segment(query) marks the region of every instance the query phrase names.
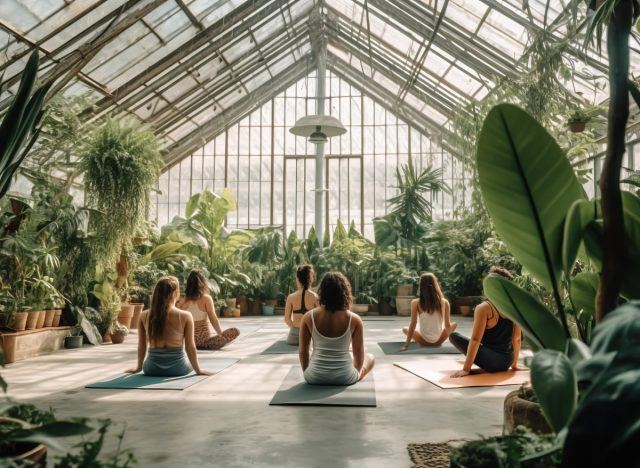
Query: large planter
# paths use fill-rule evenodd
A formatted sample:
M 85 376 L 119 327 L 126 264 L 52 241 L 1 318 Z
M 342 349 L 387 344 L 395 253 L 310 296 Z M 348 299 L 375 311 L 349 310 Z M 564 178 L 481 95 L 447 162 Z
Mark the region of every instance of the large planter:
M 16 331 L 21 331 L 25 330 L 26 324 L 28 317 L 28 312 L 16 312 L 14 318 L 13 323 L 11 327 L 12 328 Z
M 53 309 L 49 309 L 45 310 L 45 317 L 44 326 L 45 328 L 54 326 L 53 325 L 53 321 L 55 316 L 55 310 Z
M 47 449 L 45 445 L 35 442 L 18 442 L 11 444 L 11 451 L 4 452 L 0 452 L 0 459 L 19 461 L 19 466 L 32 466 L 36 468 L 42 468 L 46 467 Z M 6 417 L 0 417 L 0 425 L 9 424 L 19 425 L 24 428 L 28 428 L 29 424 L 22 420 Z
M 396 301 L 397 315 L 402 316 L 411 316 L 411 301 L 416 298 L 413 296 L 397 296 Z
M 82 348 L 83 336 L 66 336 L 64 342 L 64 347 L 68 349 Z
M 462 296 L 454 298 L 451 302 L 451 312 L 459 314 L 463 316 L 468 316 L 472 314 L 476 306 L 481 303 L 483 299 L 482 296 Z
M 379 314 L 387 316 L 392 314 L 393 311 L 391 306 L 390 303 L 385 300 L 380 300 L 378 304 L 378 306 Z
M 274 306 L 274 308 L 277 304 L 277 299 L 267 299 L 263 302 L 266 304 L 270 306 Z
M 131 322 L 133 318 L 135 306 L 131 304 L 121 304 L 121 310 L 117 318 L 118 323 L 128 328 L 131 326 Z
M 240 317 L 241 315 L 241 310 L 238 308 L 236 308 L 232 310 L 232 317 Z
M 350 306 L 350 310 L 355 313 L 361 316 L 366 316 L 369 310 L 369 305 L 367 304 L 353 304 Z
M 545 433 L 552 433 L 551 429 L 545 417 L 539 404 L 534 401 L 530 401 L 533 395 L 533 391 L 530 388 L 522 387 L 509 393 L 506 397 L 504 403 L 504 417 L 503 434 L 511 434 L 517 426 L 524 426 L 531 429 L 536 432 Z
M 236 308 L 236 298 L 229 298 L 224 300 L 227 304 L 227 307 L 232 310 Z
M 66 336 L 70 327 L 62 327 L 60 328 L 47 328 L 27 330 L 10 333 L 2 333 L 0 336 L 0 344 L 4 357 L 6 363 L 11 363 L 58 350 L 63 348 L 65 336 Z
M 274 309 L 274 315 L 284 316 L 285 312 L 285 307 L 275 306 Z
M 30 311 L 29 310 L 28 315 L 26 322 L 25 329 L 29 330 L 31 329 L 35 329 L 38 321 L 39 315 L 39 311 Z
M 275 305 L 273 305 L 267 304 L 266 302 L 262 304 L 262 314 L 266 316 L 273 316 L 274 314 Z
M 142 311 L 144 308 L 144 303 L 132 303 L 130 304 L 134 306 L 134 311 L 129 329 L 137 329 L 139 324 L 140 315 Z
M 44 310 L 39 310 L 35 329 L 40 329 L 44 327 L 44 323 L 46 318 L 46 311 Z
M 60 309 L 55 309 L 54 317 L 53 320 L 52 325 L 53 327 L 57 327 L 60 326 L 60 322 L 62 313 L 62 310 Z
M 396 296 L 413 296 L 415 292 L 414 289 L 413 285 L 409 284 L 401 284 L 397 286 Z
M 233 309 L 228 308 L 230 307 L 224 307 L 222 311 L 222 316 L 226 318 L 230 318 L 233 317 Z

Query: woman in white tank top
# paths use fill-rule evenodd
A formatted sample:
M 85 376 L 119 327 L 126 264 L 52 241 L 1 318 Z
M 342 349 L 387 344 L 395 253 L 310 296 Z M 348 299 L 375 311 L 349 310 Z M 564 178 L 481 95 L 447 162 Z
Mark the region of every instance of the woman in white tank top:
M 423 346 L 440 346 L 456 328 L 458 324 L 450 322 L 450 305 L 443 295 L 436 277 L 433 273 L 425 273 L 420 276 L 419 287 L 419 298 L 412 301 L 411 306 L 411 319 L 409 327 L 403 327 L 403 333 L 407 336 L 405 344 L 399 350 L 406 351 L 412 339 Z M 415 329 L 419 322 L 419 330 Z
M 213 301 L 211 297 L 208 293 L 208 286 L 207 281 L 203 274 L 197 271 L 192 271 L 188 276 L 185 294 L 185 298 L 179 303 L 179 307 L 190 312 L 193 317 L 195 341 L 198 349 L 219 349 L 232 341 L 239 336 L 240 332 L 237 328 L 230 328 L 223 331 L 215 311 Z
M 364 353 L 364 327 L 361 318 L 348 310 L 352 302 L 352 295 L 349 283 L 345 276 L 340 273 L 326 273 L 323 278 L 319 287 L 319 298 L 320 306 L 303 315 L 300 329 L 299 358 L 306 382 L 315 385 L 351 385 L 362 379 L 373 369 L 375 362 L 374 355 Z M 313 352 L 309 358 L 309 345 L 313 340 Z M 349 350 L 351 344 L 353 349 L 353 358 Z

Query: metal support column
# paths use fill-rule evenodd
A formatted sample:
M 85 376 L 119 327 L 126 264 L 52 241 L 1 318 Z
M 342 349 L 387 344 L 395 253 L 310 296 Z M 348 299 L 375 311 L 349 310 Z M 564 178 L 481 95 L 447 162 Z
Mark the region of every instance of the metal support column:
M 315 166 L 315 228 L 321 248 L 323 245 L 324 232 L 323 227 L 323 200 L 325 196 L 324 181 L 324 143 L 320 143 L 316 145 Z M 323 44 L 318 52 L 316 97 L 316 114 L 320 115 L 324 115 L 325 105 L 326 56 L 326 44 Z

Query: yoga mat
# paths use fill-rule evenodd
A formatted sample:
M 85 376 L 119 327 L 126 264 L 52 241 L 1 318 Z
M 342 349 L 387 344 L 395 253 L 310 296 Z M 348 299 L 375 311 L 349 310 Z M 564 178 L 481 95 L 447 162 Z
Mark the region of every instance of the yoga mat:
M 409 354 L 413 355 L 420 354 L 460 354 L 458 350 L 448 343 L 438 346 L 423 346 L 415 342 L 411 342 L 407 351 L 401 352 L 399 350 L 404 344 L 404 342 L 378 342 L 378 344 L 385 354 L 390 355 L 402 355 Z
M 331 386 L 309 385 L 304 381 L 302 369 L 296 365 L 289 372 L 271 401 L 270 405 L 326 406 L 353 406 L 376 407 L 375 386 L 372 373 L 363 380 L 351 386 Z
M 495 373 L 486 373 L 476 367 L 473 368 L 470 374 L 464 377 L 456 378 L 451 378 L 450 375 L 457 371 L 462 369 L 462 365 L 461 361 L 446 359 L 448 360 L 423 360 L 399 363 L 394 363 L 394 365 L 407 371 L 443 389 L 470 387 L 501 386 L 508 385 L 519 385 L 530 380 L 530 375 L 529 370 L 508 371 Z
M 261 354 L 298 354 L 298 345 L 290 345 L 286 343 L 286 340 L 280 340 L 275 342 L 263 351 Z
M 86 388 L 112 389 L 134 389 L 157 390 L 182 390 L 191 386 L 209 377 L 192 373 L 185 376 L 177 377 L 167 377 L 147 376 L 140 372 L 136 374 L 130 374 L 126 373 L 118 375 L 112 378 L 87 385 Z M 214 359 L 200 359 L 200 363 L 203 369 L 213 372 L 218 373 L 239 361 L 238 359 L 222 358 L 216 358 Z

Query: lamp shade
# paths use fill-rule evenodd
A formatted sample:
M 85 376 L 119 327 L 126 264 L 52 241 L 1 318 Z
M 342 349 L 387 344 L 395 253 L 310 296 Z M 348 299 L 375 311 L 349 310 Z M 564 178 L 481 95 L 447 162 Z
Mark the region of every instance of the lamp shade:
M 289 131 L 293 134 L 299 136 L 308 137 L 311 143 L 322 143 L 326 142 L 328 137 L 338 136 L 346 133 L 346 130 L 340 121 L 334 117 L 326 115 L 309 115 L 299 119 Z

